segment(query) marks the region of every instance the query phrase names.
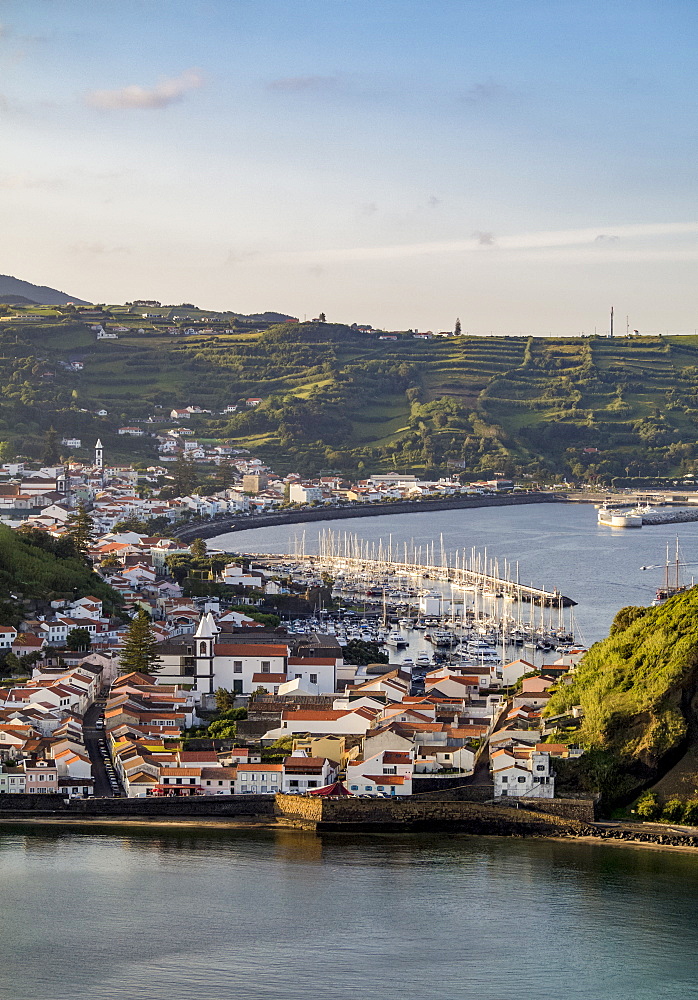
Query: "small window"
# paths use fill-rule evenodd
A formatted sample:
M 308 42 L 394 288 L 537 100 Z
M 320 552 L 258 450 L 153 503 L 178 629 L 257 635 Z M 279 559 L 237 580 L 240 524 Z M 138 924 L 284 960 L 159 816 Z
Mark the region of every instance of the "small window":
M 307 784 L 308 786 L 313 788 L 317 787 L 317 783 L 318 784 L 316 780 L 309 780 Z
M 506 783 L 508 783 L 508 777 L 504 776 L 501 778 L 501 782 L 505 784 Z
M 309 676 L 310 683 L 316 685 L 318 682 L 318 675 L 315 673 L 311 673 Z
M 266 673 L 270 673 L 271 671 L 271 666 L 270 661 L 262 661 L 261 664 L 261 672 Z
M 357 785 L 351 785 L 350 788 L 351 791 L 357 791 L 359 790 L 359 786 Z
M 299 781 L 297 780 L 290 780 L 289 783 L 289 787 L 291 787 L 295 788 L 299 787 Z
M 243 664 L 242 661 L 234 661 L 233 664 L 233 672 L 236 673 L 242 673 Z
M 545 765 L 536 765 L 536 770 L 540 772 L 544 771 L 545 769 Z
M 364 789 L 366 791 L 370 791 L 372 790 L 372 786 L 370 785 L 366 785 Z
M 522 777 L 518 777 L 518 782 L 521 783 L 525 783 L 526 779 L 525 777 L 521 776 Z

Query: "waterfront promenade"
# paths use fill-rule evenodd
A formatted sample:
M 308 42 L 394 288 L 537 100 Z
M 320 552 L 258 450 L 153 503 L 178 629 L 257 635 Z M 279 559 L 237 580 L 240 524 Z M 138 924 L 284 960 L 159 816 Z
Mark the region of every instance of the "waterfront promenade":
M 268 526 L 378 516 L 421 513 L 451 510 L 517 506 L 533 504 L 565 502 L 566 497 L 548 492 L 527 492 L 523 493 L 442 498 L 437 500 L 398 501 L 391 503 L 362 503 L 293 510 L 274 511 L 250 515 L 225 515 L 176 527 L 171 531 L 173 535 L 186 543 L 198 538 L 211 538 L 224 534 Z

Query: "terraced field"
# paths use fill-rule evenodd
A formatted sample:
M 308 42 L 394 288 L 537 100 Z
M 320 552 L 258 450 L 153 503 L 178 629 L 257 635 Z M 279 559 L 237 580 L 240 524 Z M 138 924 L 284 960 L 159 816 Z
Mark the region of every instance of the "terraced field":
M 282 471 L 389 469 L 438 472 L 457 467 L 473 475 L 528 472 L 534 477 L 569 475 L 602 479 L 694 473 L 698 459 L 698 338 L 437 338 L 425 342 L 406 334 L 388 342 L 341 325 L 286 323 L 254 334 L 248 330 L 173 337 L 159 329 L 133 326 L 117 340 L 100 341 L 74 316 L 56 314 L 33 326 L 18 320 L 0 325 L 0 441 L 7 440 L 6 450 L 37 455 L 50 424 L 62 435 L 101 436 L 113 457 L 154 459 L 154 438 L 124 439 L 116 434 L 119 425 L 156 417 L 147 427 L 155 433 L 170 427 L 169 410 L 194 403 L 213 412 L 188 422 L 198 437 L 251 448 Z M 81 372 L 68 372 L 61 364 L 77 358 L 84 366 Z M 244 403 L 253 395 L 264 401 L 252 411 Z M 239 403 L 233 417 L 220 413 L 229 403 Z M 99 408 L 108 409 L 107 418 L 94 415 Z M 122 324 L 129 311 L 117 313 Z

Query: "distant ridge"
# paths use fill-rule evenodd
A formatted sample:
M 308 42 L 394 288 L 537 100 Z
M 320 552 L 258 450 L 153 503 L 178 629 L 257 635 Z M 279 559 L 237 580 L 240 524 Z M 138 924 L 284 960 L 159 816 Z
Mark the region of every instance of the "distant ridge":
M 40 305 L 36 301 L 20 295 L 0 294 L 0 304 L 11 305 L 31 306 Z
M 70 302 L 80 305 L 90 305 L 87 301 L 46 286 L 39 286 L 8 275 L 0 275 L 0 301 L 9 302 L 13 304 L 20 304 L 18 298 L 26 299 L 33 303 L 44 305 L 63 305 Z

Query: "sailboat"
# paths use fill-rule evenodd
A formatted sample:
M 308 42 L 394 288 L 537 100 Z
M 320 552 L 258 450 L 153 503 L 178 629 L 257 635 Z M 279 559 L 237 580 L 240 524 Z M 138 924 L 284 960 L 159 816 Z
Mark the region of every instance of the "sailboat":
M 656 590 L 656 595 L 651 606 L 659 606 L 672 597 L 687 590 L 688 586 L 682 583 L 680 577 L 680 564 L 679 541 L 677 535 L 676 542 L 676 549 L 674 565 L 670 569 L 669 550 L 669 544 L 667 544 L 664 585 Z

